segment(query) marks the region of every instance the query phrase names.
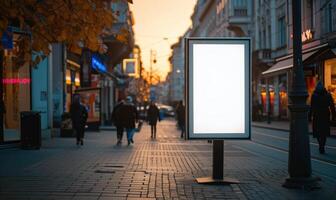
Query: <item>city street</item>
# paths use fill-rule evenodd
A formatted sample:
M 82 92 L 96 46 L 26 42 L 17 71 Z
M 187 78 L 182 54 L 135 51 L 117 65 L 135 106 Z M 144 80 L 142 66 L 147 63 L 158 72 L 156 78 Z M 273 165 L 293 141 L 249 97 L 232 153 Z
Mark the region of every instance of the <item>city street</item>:
M 21 199 L 99 200 L 116 199 L 169 199 L 336 200 L 336 0 L 215 0 L 56 0 L 52 1 L 30 0 L 21 1 L 3 0 L 0 6 L 0 200 Z M 151 134 L 157 128 L 156 138 Z
M 0 166 L 0 199 L 161 199 L 329 199 L 336 199 L 336 139 L 328 139 L 326 155 L 319 155 L 316 141 L 311 139 L 311 146 L 313 175 L 321 177 L 321 188 L 313 191 L 293 190 L 286 189 L 281 186 L 287 176 L 287 166 L 288 132 L 259 128 L 252 128 L 252 141 L 225 141 L 224 176 L 238 179 L 242 183 L 235 185 L 200 185 L 195 182 L 196 177 L 211 176 L 212 170 L 212 144 L 202 140 L 196 141 L 187 141 L 180 139 L 179 132 L 176 128 L 175 121 L 168 119 L 159 123 L 157 140 L 151 140 L 149 126 L 144 124 L 140 132 L 135 134 L 135 145 L 127 146 L 125 137 L 122 146 L 116 146 L 116 131 L 87 132 L 85 137 L 84 146 L 76 147 L 74 138 L 55 138 L 43 141 L 42 148 L 38 150 L 9 149 L 0 151 L 0 159 L 3 161 Z

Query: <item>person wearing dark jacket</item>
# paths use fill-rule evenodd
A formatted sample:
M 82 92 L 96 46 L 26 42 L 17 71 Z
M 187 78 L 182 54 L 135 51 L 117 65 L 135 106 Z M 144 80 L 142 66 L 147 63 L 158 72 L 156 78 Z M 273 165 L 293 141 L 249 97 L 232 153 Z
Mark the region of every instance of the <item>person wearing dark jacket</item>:
M 147 120 L 149 124 L 151 127 L 151 138 L 156 138 L 156 127 L 158 119 L 160 122 L 161 120 L 159 110 L 157 106 L 155 105 L 154 101 L 151 101 L 151 103 L 147 111 Z
M 126 103 L 121 106 L 119 110 L 118 108 L 118 114 L 120 117 L 121 122 L 122 126 L 126 129 L 128 142 L 128 145 L 130 145 L 130 143 L 134 143 L 133 137 L 135 129 L 135 126 L 138 119 L 138 113 L 136 109 L 136 108 L 132 102 L 132 97 L 128 96 L 126 99 Z
M 122 122 L 120 118 L 120 112 L 118 112 L 120 108 L 121 108 L 124 103 L 124 100 L 120 99 L 119 102 L 114 108 L 112 113 L 111 118 L 112 123 L 116 126 L 117 132 L 117 145 L 120 145 L 122 143 L 123 133 L 124 128 L 122 124 Z
M 330 93 L 324 88 L 323 84 L 319 81 L 317 84 L 315 89 L 311 98 L 311 106 L 309 119 L 313 118 L 312 124 L 313 132 L 313 137 L 316 137 L 318 141 L 319 145 L 319 152 L 322 154 L 326 153 L 325 152 L 325 148 L 326 140 L 327 136 L 330 136 L 330 114 L 332 114 L 332 118 L 334 121 L 335 117 L 335 111 L 333 99 Z
M 184 106 L 182 101 L 180 101 L 176 109 L 176 113 L 177 117 L 178 125 L 181 130 L 181 138 L 183 138 L 185 133 L 185 106 Z
M 80 96 L 78 95 L 74 95 L 73 98 L 73 102 L 70 107 L 70 110 L 73 128 L 74 129 L 76 133 L 77 145 L 81 144 L 82 146 L 83 144 L 83 142 L 85 127 L 88 116 L 88 114 L 85 106 L 83 106 L 80 102 Z

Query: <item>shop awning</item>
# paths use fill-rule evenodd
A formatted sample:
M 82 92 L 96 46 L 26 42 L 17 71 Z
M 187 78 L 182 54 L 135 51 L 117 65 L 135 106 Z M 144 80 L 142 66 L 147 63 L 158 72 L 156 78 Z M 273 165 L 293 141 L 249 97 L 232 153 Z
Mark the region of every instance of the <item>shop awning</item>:
M 272 66 L 272 67 L 267 70 L 263 72 L 262 71 L 262 75 L 268 75 L 272 73 L 278 72 L 282 70 L 288 69 L 293 67 L 293 57 L 291 56 L 285 59 L 279 59 L 277 63 Z M 305 53 L 302 56 L 302 60 L 303 62 L 315 53 L 318 51 L 316 50 L 317 51 L 313 51 Z
M 336 56 L 336 48 L 334 48 L 330 50 L 333 52 Z

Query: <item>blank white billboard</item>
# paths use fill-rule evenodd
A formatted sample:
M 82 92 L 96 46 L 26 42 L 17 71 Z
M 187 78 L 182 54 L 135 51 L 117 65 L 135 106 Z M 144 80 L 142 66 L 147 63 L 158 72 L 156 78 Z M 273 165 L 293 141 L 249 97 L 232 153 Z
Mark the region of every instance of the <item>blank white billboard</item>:
M 187 119 L 187 128 L 189 139 L 250 139 L 250 39 L 192 38 L 186 39 L 187 55 Z

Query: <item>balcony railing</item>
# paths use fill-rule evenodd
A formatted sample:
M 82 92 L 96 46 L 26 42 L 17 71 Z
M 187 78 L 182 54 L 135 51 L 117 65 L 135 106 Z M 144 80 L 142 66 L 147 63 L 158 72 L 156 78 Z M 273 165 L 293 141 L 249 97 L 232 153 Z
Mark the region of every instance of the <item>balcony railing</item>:
M 243 17 L 243 16 L 247 16 L 247 9 L 245 8 L 235 8 L 234 11 L 234 16 Z
M 269 49 L 262 49 L 258 51 L 258 55 L 259 59 L 263 60 L 267 60 L 271 59 L 271 50 Z

